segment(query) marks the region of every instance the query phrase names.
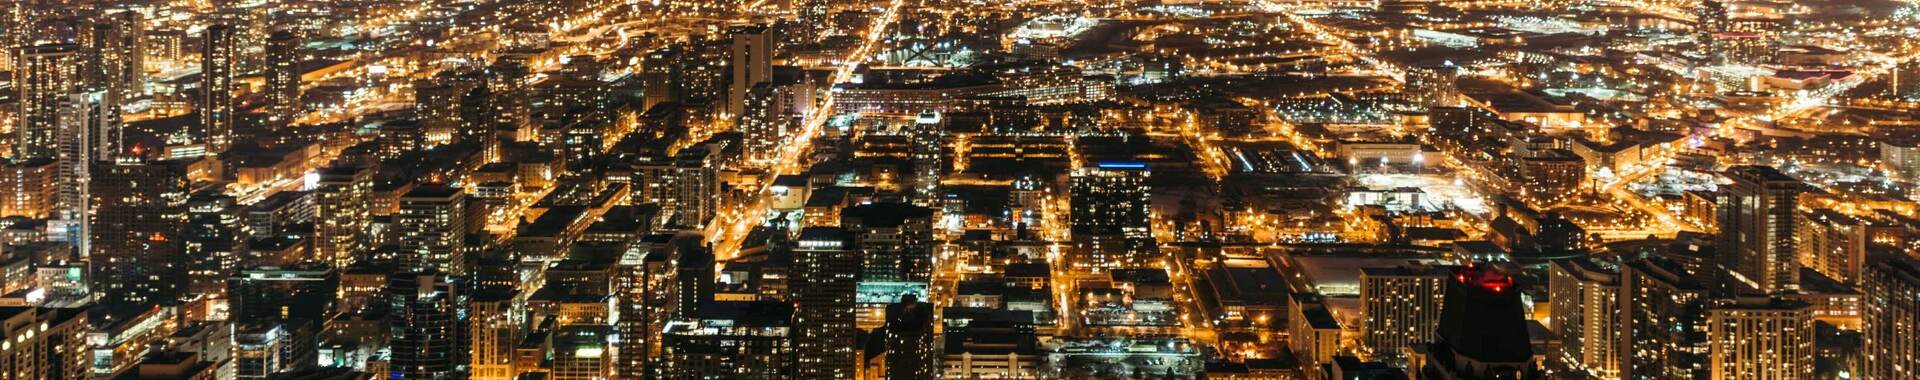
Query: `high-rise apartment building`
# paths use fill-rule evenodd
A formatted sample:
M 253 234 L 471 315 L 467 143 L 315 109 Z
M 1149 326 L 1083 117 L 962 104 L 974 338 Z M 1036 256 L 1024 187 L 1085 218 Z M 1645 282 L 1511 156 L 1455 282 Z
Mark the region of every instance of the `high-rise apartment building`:
M 313 191 L 315 213 L 314 220 L 314 251 L 316 259 L 342 269 L 351 266 L 366 249 L 364 236 L 369 226 L 372 183 L 372 169 L 354 166 L 342 166 L 318 170 L 318 180 Z
M 1694 379 L 1707 377 L 1707 334 L 1706 315 L 1708 304 L 1708 287 L 1678 263 L 1659 257 L 1624 262 L 1620 270 L 1619 312 L 1625 314 L 1620 318 L 1622 339 L 1617 342 L 1619 355 L 1622 361 L 1620 379 Z
M 198 133 L 191 135 L 195 143 L 204 144 L 209 155 L 224 152 L 230 146 L 235 119 L 235 97 L 237 72 L 240 56 L 236 30 L 233 26 L 217 24 L 207 28 L 204 33 L 201 67 L 201 94 L 198 105 L 199 119 Z
M 1402 352 L 1412 344 L 1432 342 L 1442 311 L 1441 304 L 1450 273 L 1447 268 L 1433 267 L 1403 267 L 1386 268 L 1363 268 L 1360 275 L 1361 329 L 1363 349 L 1377 359 L 1392 360 L 1403 356 Z
M 267 40 L 267 56 L 265 77 L 268 106 L 272 120 L 283 125 L 293 120 L 301 110 L 302 92 L 301 82 L 302 46 L 303 41 L 296 31 L 283 30 L 272 33 Z
M 1861 281 L 1861 290 L 1865 297 L 1861 331 L 1864 342 L 1863 359 L 1859 378 L 1867 380 L 1888 380 L 1914 377 L 1913 371 L 1920 368 L 1920 262 L 1907 258 L 1891 258 L 1869 267 Z
M 1589 259 L 1570 259 L 1551 262 L 1548 281 L 1552 315 L 1550 329 L 1558 336 L 1564 337 L 1558 360 L 1566 366 L 1599 378 L 1618 378 L 1621 361 L 1618 342 L 1623 337 L 1620 333 L 1619 278 L 1615 272 Z
M 437 185 L 424 185 L 409 191 L 398 199 L 398 211 L 394 217 L 399 233 L 399 245 L 401 249 L 398 260 L 403 270 L 438 270 L 455 275 L 465 274 L 464 241 L 467 229 L 465 195 L 460 189 Z
M 4 339 L 6 349 L 0 351 L 0 370 L 7 378 L 43 380 L 92 378 L 93 353 L 88 342 L 88 336 L 91 331 L 86 309 L 74 309 L 7 306 L 0 308 L 0 339 Z
M 1807 185 L 1771 167 L 1748 165 L 1729 168 L 1724 174 L 1732 183 L 1724 186 L 1717 202 L 1718 224 L 1721 232 L 1715 248 L 1721 263 L 1740 281 L 1763 292 L 1776 292 L 1797 289 L 1799 276 L 1795 235 L 1795 212 L 1798 196 L 1808 190 Z
M 1806 303 L 1765 297 L 1741 298 L 1712 308 L 1707 317 L 1710 378 L 1718 380 L 1808 379 L 1814 376 L 1815 342 L 1813 307 Z
M 25 46 L 12 49 L 14 71 L 12 80 L 17 106 L 14 123 L 13 157 L 17 160 L 26 160 L 34 158 L 54 158 L 58 149 L 63 110 L 72 106 L 74 96 L 83 93 L 85 59 L 80 46 L 69 44 Z
M 1867 259 L 1868 231 L 1871 226 L 1865 221 L 1828 209 L 1819 209 L 1809 213 L 1797 214 L 1795 233 L 1795 245 L 1798 264 L 1844 283 L 1853 283 L 1859 280 L 1863 273 Z
M 711 303 L 684 319 L 666 324 L 663 336 L 664 342 L 660 373 L 663 379 L 727 378 L 749 380 L 791 379 L 795 377 L 794 368 L 805 363 L 796 363 L 797 352 L 794 333 L 799 322 L 795 318 L 795 306 L 775 301 L 722 301 Z
M 1073 264 L 1077 266 L 1106 267 L 1126 267 L 1140 262 L 1153 253 L 1151 189 L 1148 182 L 1151 172 L 1144 163 L 1109 162 L 1075 170 L 1071 175 L 1069 192 L 1071 233 L 1078 257 Z
M 791 301 L 794 305 L 794 377 L 800 379 L 846 379 L 854 376 L 856 363 L 855 291 L 861 264 L 852 236 L 848 231 L 839 228 L 809 227 L 801 231 L 793 252 L 794 266 Z
M 896 282 L 928 282 L 931 278 L 935 243 L 932 229 L 934 210 L 905 203 L 881 202 L 848 207 L 841 212 L 841 226 L 852 234 L 863 259 L 861 281 Z
M 771 81 L 775 41 L 772 28 L 764 25 L 755 25 L 738 28 L 733 31 L 730 48 L 727 104 L 726 113 L 735 117 L 743 115 L 750 92 L 756 85 Z

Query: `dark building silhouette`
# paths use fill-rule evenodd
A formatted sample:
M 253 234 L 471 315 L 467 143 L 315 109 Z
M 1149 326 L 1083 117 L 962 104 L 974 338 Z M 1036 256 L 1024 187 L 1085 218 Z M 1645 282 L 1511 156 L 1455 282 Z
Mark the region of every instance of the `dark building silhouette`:
M 1474 266 L 1457 268 L 1447 285 L 1436 341 L 1427 345 L 1425 354 L 1415 361 L 1418 366 L 1418 378 L 1423 380 L 1456 379 L 1501 379 L 1528 380 L 1544 378 L 1536 363 L 1527 326 L 1525 307 L 1513 279 L 1500 271 Z

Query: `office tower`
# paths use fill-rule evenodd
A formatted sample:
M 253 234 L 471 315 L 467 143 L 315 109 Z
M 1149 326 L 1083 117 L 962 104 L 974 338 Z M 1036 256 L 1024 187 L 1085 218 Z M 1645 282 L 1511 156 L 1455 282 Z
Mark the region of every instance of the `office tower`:
M 704 305 L 694 314 L 666 325 L 662 339 L 663 359 L 659 361 L 661 377 L 667 379 L 694 379 L 725 378 L 745 380 L 769 380 L 793 378 L 796 352 L 794 337 L 797 322 L 794 305 L 775 301 L 717 301 Z
M 1552 262 L 1549 269 L 1549 299 L 1551 303 L 1551 329 L 1557 336 L 1564 337 L 1558 360 L 1568 368 L 1578 370 L 1599 378 L 1618 378 L 1621 352 L 1617 350 L 1621 338 L 1619 300 L 1620 285 L 1617 273 L 1589 259 L 1579 258 Z
M 133 306 L 170 303 L 179 299 L 186 280 L 186 263 L 181 253 L 190 190 L 186 162 L 167 161 L 150 163 L 103 163 L 93 166 L 94 177 L 91 186 L 92 201 L 97 206 L 90 222 L 93 227 L 90 260 L 94 270 L 92 288 L 101 293 L 103 304 Z
M 1910 258 L 1889 258 L 1870 267 L 1861 281 L 1861 291 L 1865 296 L 1861 334 L 1864 339 L 1863 361 L 1859 378 L 1867 380 L 1886 380 L 1910 378 L 1915 370 L 1920 368 L 1920 263 Z
M 12 82 L 18 106 L 13 127 L 15 137 L 13 157 L 17 160 L 26 160 L 34 158 L 54 158 L 59 148 L 59 135 L 63 110 L 73 104 L 72 97 L 83 92 L 84 57 L 79 46 L 68 44 L 25 46 L 13 49 L 14 67 Z
M 915 295 L 902 295 L 900 302 L 888 305 L 886 311 L 886 324 L 878 333 L 883 335 L 885 350 L 885 379 L 916 379 L 932 380 L 939 374 L 939 368 L 934 345 L 933 322 L 933 305 L 919 301 Z
M 1536 365 L 1527 326 L 1526 308 L 1512 278 L 1495 270 L 1468 266 L 1454 269 L 1453 278 L 1446 280 L 1444 311 L 1440 318 L 1435 340 L 1424 352 L 1418 378 L 1438 380 L 1467 379 L 1500 379 L 1533 380 L 1543 379 L 1544 375 Z
M 786 136 L 787 121 L 776 105 L 776 91 L 770 82 L 763 82 L 753 86 L 745 95 L 744 104 L 739 116 L 739 123 L 745 145 L 746 159 L 751 162 L 770 162 L 776 159 Z
M 325 322 L 335 310 L 340 279 L 339 272 L 325 265 L 311 264 L 285 267 L 260 266 L 239 270 L 237 274 L 226 281 L 230 298 L 230 314 L 235 321 L 284 323 L 290 326 L 296 326 L 307 323 L 318 325 Z
M 851 233 L 839 228 L 809 227 L 801 230 L 794 253 L 794 270 L 791 300 L 794 304 L 794 375 L 800 379 L 845 379 L 854 376 L 856 337 L 854 303 L 855 289 L 861 263 Z
M 444 271 L 452 275 L 464 274 L 465 261 L 463 257 L 465 232 L 467 228 L 465 205 L 465 194 L 458 189 L 439 185 L 424 185 L 407 192 L 398 199 L 398 211 L 395 217 L 401 251 L 398 260 L 403 270 L 420 270 L 431 269 Z
M 1803 302 L 1764 297 L 1738 299 L 1729 303 L 1712 307 L 1707 316 L 1710 378 L 1719 380 L 1770 379 L 1811 379 L 1814 373 L 1815 343 L 1813 307 Z
M 260 373 L 267 374 L 307 368 L 317 364 L 318 352 L 315 345 L 335 310 L 341 281 L 338 272 L 324 264 L 315 263 L 284 267 L 254 267 L 241 270 L 227 281 L 230 319 L 239 323 L 243 330 L 251 329 L 259 346 L 280 346 L 272 352 L 263 352 L 253 356 L 264 357 L 277 357 L 281 363 L 263 367 L 279 369 Z M 236 351 L 236 358 L 244 362 L 245 356 Z
M 1151 174 L 1146 165 L 1138 163 L 1101 163 L 1096 166 L 1076 169 L 1070 177 L 1070 214 L 1071 234 L 1082 259 L 1076 260 L 1075 265 L 1088 265 L 1096 267 L 1125 267 L 1145 260 L 1145 256 L 1153 254 L 1152 233 L 1151 189 L 1147 182 Z
M 730 71 L 727 100 L 727 114 L 737 116 L 743 114 L 748 97 L 748 93 L 758 85 L 772 80 L 772 67 L 774 55 L 774 39 L 772 35 L 772 28 L 764 25 L 753 25 L 734 30 L 730 47 L 729 66 Z
M 269 113 L 274 121 L 281 125 L 291 122 L 301 110 L 302 105 L 301 68 L 302 58 L 301 45 L 303 41 L 296 32 L 287 30 L 273 32 L 267 40 L 267 57 L 265 79 Z
M 6 306 L 0 308 L 0 339 L 4 339 L 6 349 L 0 350 L 0 369 L 9 379 L 81 379 L 92 378 L 93 353 L 88 342 L 88 336 L 91 331 L 86 309 L 76 309 Z
M 232 356 L 236 379 L 253 380 L 265 380 L 276 374 L 287 371 L 294 360 L 283 355 L 289 346 L 294 344 L 284 326 L 278 323 L 243 321 L 237 323 L 233 337 Z
M 917 116 L 909 132 L 912 142 L 910 152 L 913 170 L 912 182 L 914 201 L 917 205 L 931 207 L 939 204 L 939 186 L 941 175 L 945 169 L 946 145 L 946 131 L 939 112 L 924 112 Z
M 655 106 L 662 103 L 682 101 L 679 89 L 680 61 L 684 48 L 680 45 L 671 45 L 650 51 L 643 57 L 640 77 L 642 82 L 643 102 L 643 110 L 650 110 Z
M 217 24 L 205 29 L 201 66 L 201 95 L 198 107 L 200 125 L 197 134 L 193 134 L 194 142 L 204 144 L 209 154 L 217 154 L 225 151 L 230 146 L 235 117 L 234 113 L 236 84 L 234 83 L 239 56 L 236 31 L 231 25 Z
M 1758 290 L 1769 293 L 1798 289 L 1797 251 L 1794 237 L 1795 213 L 1798 196 L 1808 190 L 1807 185 L 1770 167 L 1760 166 L 1734 166 L 1724 174 L 1732 183 L 1723 187 L 1716 207 L 1720 232 L 1715 249 L 1721 262 L 1737 279 Z
M 1360 294 L 1362 323 L 1361 330 L 1364 347 L 1375 358 L 1393 360 L 1401 357 L 1404 350 L 1412 344 L 1431 342 L 1442 313 L 1441 302 L 1450 273 L 1448 269 L 1435 267 L 1394 267 L 1390 268 L 1363 268 L 1360 277 Z
M 350 166 L 338 166 L 320 170 L 313 194 L 315 206 L 314 230 L 315 258 L 342 270 L 352 265 L 366 249 L 364 235 L 369 227 L 370 214 L 369 205 L 372 186 L 372 170 L 364 167 Z
M 674 309 L 676 316 L 684 316 L 695 312 L 701 303 L 713 300 L 715 258 L 710 247 L 703 245 L 704 238 L 699 234 L 681 233 L 668 242 L 674 252 L 670 255 L 676 259 L 677 271 L 674 277 L 676 283 L 674 293 L 678 304 Z
M 696 310 L 682 311 L 682 305 L 689 303 L 683 291 L 701 291 L 701 281 L 712 281 L 711 256 L 689 258 L 696 262 L 681 266 L 679 254 L 688 253 L 687 248 L 704 249 L 697 234 L 667 235 L 662 234 L 644 237 L 645 253 L 623 257 L 619 265 L 620 276 L 615 283 L 620 305 L 620 318 L 618 325 L 621 336 L 617 373 L 622 378 L 642 376 L 655 366 L 651 363 L 662 355 L 662 333 L 671 321 L 695 319 L 687 315 Z M 681 279 L 682 274 L 692 275 L 699 279 Z M 704 295 L 696 293 L 689 296 L 697 301 Z M 704 268 L 697 262 L 707 260 Z M 711 292 L 703 296 L 711 299 Z
M 613 367 L 613 355 L 609 340 L 614 331 L 609 325 L 569 325 L 558 328 L 553 337 L 552 369 L 548 378 L 554 380 L 601 380 L 611 378 Z
M 1844 283 L 1855 283 L 1862 275 L 1867 259 L 1868 232 L 1870 225 L 1858 219 L 1829 209 L 1818 209 L 1813 212 L 1797 214 L 1795 234 L 1798 264 Z
M 390 371 L 393 379 L 447 379 L 464 378 L 457 371 L 463 367 L 466 355 L 461 343 L 466 326 L 461 309 L 462 299 L 457 286 L 438 270 L 429 269 L 424 271 L 397 273 L 390 277 L 385 289 L 389 310 Z
M 1618 352 L 1624 362 L 1620 367 L 1622 379 L 1691 379 L 1706 378 L 1708 374 L 1705 359 L 1707 355 L 1706 326 L 1707 286 L 1696 280 L 1696 275 L 1670 260 L 1655 257 L 1625 262 L 1620 269 L 1619 311 L 1625 314 L 1620 320 L 1622 324 Z
M 932 209 L 898 202 L 880 202 L 847 207 L 841 211 L 841 226 L 854 236 L 856 246 L 864 259 L 860 281 L 865 282 L 914 282 L 925 283 L 931 280 L 935 242 L 932 227 L 934 213 Z
M 188 293 L 220 298 L 226 293 L 229 281 L 248 252 L 249 231 L 247 226 L 241 222 L 241 208 L 233 197 L 218 191 L 203 191 L 190 194 L 187 204 L 187 219 L 184 234 L 183 256 L 188 260 Z

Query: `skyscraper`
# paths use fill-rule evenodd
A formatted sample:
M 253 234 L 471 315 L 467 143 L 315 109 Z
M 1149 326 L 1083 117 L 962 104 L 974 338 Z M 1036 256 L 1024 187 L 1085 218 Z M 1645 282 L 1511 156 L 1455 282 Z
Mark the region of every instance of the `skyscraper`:
M 1373 357 L 1391 360 L 1401 357 L 1404 350 L 1412 344 L 1432 341 L 1442 313 L 1441 301 L 1450 272 L 1445 268 L 1431 267 L 1403 267 L 1388 268 L 1363 268 L 1360 275 L 1361 331 L 1364 347 Z
M 195 143 L 204 144 L 209 155 L 226 151 L 231 142 L 234 120 L 236 67 L 239 57 L 236 32 L 232 26 L 217 24 L 206 28 L 202 50 L 201 93 L 199 108 L 200 123 L 198 133 L 191 136 Z
M 945 167 L 947 153 L 946 146 L 946 127 L 942 120 L 942 115 L 936 112 L 924 112 L 917 116 L 909 132 L 912 140 L 910 155 L 912 159 L 913 174 L 912 180 L 914 204 L 931 208 L 939 203 L 939 186 Z
M 896 202 L 880 202 L 849 207 L 841 211 L 841 226 L 852 234 L 863 259 L 861 281 L 894 282 L 919 282 L 924 284 L 932 278 L 934 246 L 938 244 L 934 239 L 932 225 L 934 213 L 932 209 Z
M 183 285 L 187 283 L 185 260 L 182 256 L 183 231 L 188 213 L 187 202 L 190 192 L 185 162 L 168 161 L 151 163 L 100 163 L 93 167 L 94 179 L 90 184 L 93 201 L 97 206 L 90 223 L 96 227 L 91 235 L 92 289 L 101 292 L 101 303 L 111 305 L 137 306 L 170 303 L 180 299 Z
M 272 33 L 267 40 L 267 67 L 265 75 L 267 101 L 272 119 L 282 125 L 291 121 L 300 112 L 302 92 L 301 83 L 301 47 L 302 41 L 299 35 L 293 31 L 283 30 Z
M 517 135 L 519 129 L 529 126 L 531 122 L 531 101 L 528 96 L 527 81 L 531 74 L 526 64 L 526 58 L 521 56 L 506 56 L 498 59 L 487 68 L 488 103 L 495 118 L 491 127 L 497 130 L 506 130 Z
M 856 363 L 855 290 L 861 263 L 854 246 L 852 235 L 842 228 L 811 227 L 801 230 L 794 253 L 794 269 L 791 300 L 794 304 L 794 379 L 844 379 L 853 377 Z
M 772 29 L 764 25 L 753 25 L 734 30 L 730 47 L 730 70 L 726 114 L 737 117 L 743 114 L 749 93 L 757 84 L 772 81 L 772 67 L 774 55 L 774 39 L 772 35 Z
M 1866 265 L 1870 225 L 1862 220 L 1828 209 L 1817 209 L 1812 212 L 1796 214 L 1795 239 L 1798 264 L 1844 283 L 1854 283 L 1860 279 Z
M 792 360 L 797 354 L 793 335 L 796 323 L 794 306 L 774 301 L 725 301 L 710 303 L 686 318 L 667 324 L 663 335 L 663 358 L 660 373 L 663 379 L 681 379 L 725 378 L 747 380 L 794 379 L 793 366 L 799 365 Z
M 1545 376 L 1534 363 L 1534 355 L 1526 320 L 1526 308 L 1512 278 L 1495 270 L 1468 266 L 1454 269 L 1452 278 L 1445 281 L 1446 293 L 1435 341 L 1428 346 L 1418 370 L 1418 378 L 1436 380 L 1495 379 L 1540 380 Z
M 935 379 L 939 371 L 934 345 L 933 322 L 933 305 L 919 301 L 914 295 L 903 295 L 901 301 L 886 308 L 886 323 L 878 333 L 884 341 L 886 352 L 886 371 L 885 378 L 907 380 L 919 379 L 924 380 Z
M 1142 163 L 1108 162 L 1074 170 L 1070 182 L 1070 212 L 1071 234 L 1080 257 L 1074 264 L 1098 267 L 1124 267 L 1139 263 L 1153 252 L 1151 189 L 1147 182 L 1152 172 Z
M 144 72 L 146 33 L 145 27 L 147 21 L 142 13 L 129 10 L 118 10 L 105 16 L 95 24 L 95 44 L 104 66 L 101 70 L 112 88 L 117 89 L 116 98 L 121 100 L 133 98 L 142 90 L 140 88 L 144 81 Z
M 319 170 L 317 185 L 314 190 L 315 208 L 314 226 L 315 254 L 317 259 L 341 269 L 351 266 L 365 249 L 364 237 L 371 217 L 369 209 L 372 170 L 363 167 L 345 166 Z
M 73 103 L 73 96 L 82 94 L 84 60 L 79 46 L 67 44 L 18 47 L 13 49 L 14 67 L 12 82 L 18 106 L 14 123 L 15 137 L 13 157 L 17 160 L 36 158 L 54 158 L 58 149 L 62 110 Z
M 228 291 L 229 280 L 236 272 L 243 256 L 247 254 L 250 233 L 247 226 L 241 222 L 241 210 L 235 198 L 219 191 L 196 191 L 188 198 L 186 227 L 183 236 L 184 241 L 183 256 L 188 262 L 188 293 L 220 298 Z
M 763 82 L 753 86 L 745 95 L 741 112 L 738 116 L 748 161 L 762 162 L 775 159 L 786 133 L 787 121 L 776 105 L 776 91 L 770 82 Z
M 1803 302 L 1764 297 L 1749 297 L 1713 307 L 1708 314 L 1709 365 L 1711 378 L 1735 380 L 1754 379 L 1809 379 L 1814 375 L 1815 341 L 1813 307 Z
M 1861 283 L 1861 290 L 1865 297 L 1861 332 L 1864 339 L 1863 362 L 1859 378 L 1867 380 L 1887 380 L 1909 378 L 1914 375 L 1913 371 L 1920 368 L 1920 263 L 1908 258 L 1891 258 L 1869 267 Z
M 684 48 L 679 45 L 670 45 L 648 52 L 643 58 L 640 76 L 643 88 L 643 111 L 650 110 L 659 103 L 676 102 L 682 100 L 679 87 L 680 63 Z
M 669 206 L 675 213 L 679 223 L 686 226 L 703 226 L 718 214 L 720 205 L 718 197 L 720 193 L 719 168 L 723 147 L 719 144 L 703 144 L 680 150 L 674 158 L 671 169 L 665 173 L 670 177 L 648 179 L 666 181 L 669 191 Z
M 293 328 L 316 328 L 327 321 L 335 311 L 340 280 L 339 272 L 323 264 L 311 264 L 286 267 L 256 267 L 239 270 L 237 274 L 227 280 L 232 320 L 255 323 L 264 322 L 280 323 Z
M 403 270 L 439 270 L 454 275 L 464 274 L 464 240 L 467 228 L 464 193 L 458 189 L 439 185 L 424 185 L 409 191 L 399 199 L 399 208 L 395 218 L 399 229 L 401 254 L 398 260 Z
M 1794 238 L 1795 212 L 1798 196 L 1808 190 L 1807 185 L 1768 166 L 1734 166 L 1724 174 L 1732 183 L 1723 187 L 1719 197 L 1717 210 L 1720 233 L 1716 249 L 1721 263 L 1739 280 L 1762 292 L 1776 292 L 1797 289 L 1799 276 L 1796 243 Z
M 457 292 L 458 287 L 439 271 L 429 269 L 424 271 L 400 273 L 391 276 L 384 291 L 392 314 L 387 318 L 390 338 L 390 370 L 394 379 L 448 379 L 465 378 L 458 371 L 464 368 L 466 355 L 462 343 L 466 327 L 461 310 L 461 294 Z
M 1706 334 L 1707 287 L 1677 263 L 1656 257 L 1625 262 L 1620 271 L 1619 312 L 1626 314 L 1619 319 L 1623 325 L 1620 329 L 1624 339 L 1619 341 L 1619 355 L 1624 362 L 1620 367 L 1622 379 L 1690 379 L 1705 378 L 1708 374 L 1705 360 L 1707 355 Z
M 1600 378 L 1618 378 L 1621 361 L 1617 343 L 1620 339 L 1619 281 L 1616 273 L 1589 259 L 1580 258 L 1556 261 L 1550 264 L 1548 283 L 1552 317 L 1550 329 L 1558 336 L 1564 337 L 1558 360 L 1566 366 Z
M 471 377 L 476 380 L 512 380 L 515 376 L 513 352 L 520 339 L 519 328 L 526 323 L 523 309 L 514 306 L 518 303 L 512 290 L 496 289 L 477 289 L 470 294 L 466 311 L 468 319 L 467 327 L 470 340 Z

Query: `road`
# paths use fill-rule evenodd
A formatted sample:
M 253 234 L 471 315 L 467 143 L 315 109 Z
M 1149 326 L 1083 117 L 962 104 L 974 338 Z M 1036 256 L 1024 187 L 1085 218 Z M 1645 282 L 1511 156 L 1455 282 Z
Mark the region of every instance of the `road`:
M 810 110 L 803 122 L 802 128 L 787 142 L 781 145 L 776 161 L 758 182 L 759 188 L 751 192 L 752 200 L 745 206 L 725 211 L 708 224 L 707 232 L 708 242 L 713 245 L 717 261 L 716 265 L 737 256 L 746 235 L 768 217 L 771 194 L 772 179 L 781 175 L 797 173 L 806 169 L 803 159 L 812 146 L 813 139 L 831 115 L 835 99 L 833 91 L 826 91 L 820 105 Z M 836 69 L 832 82 L 836 84 L 850 82 L 854 71 L 882 41 L 882 35 L 897 19 L 903 0 L 891 0 L 886 9 L 866 33 L 861 45 L 849 53 Z

